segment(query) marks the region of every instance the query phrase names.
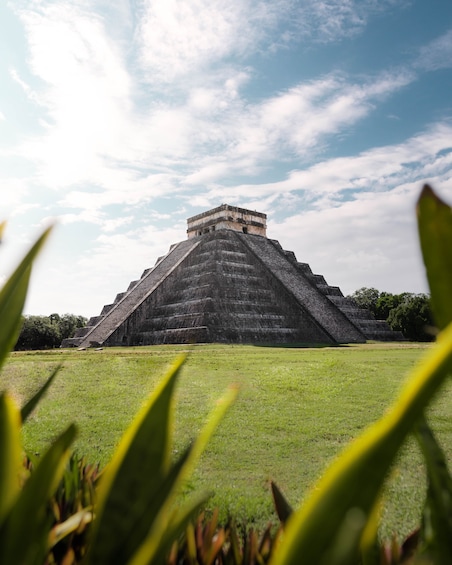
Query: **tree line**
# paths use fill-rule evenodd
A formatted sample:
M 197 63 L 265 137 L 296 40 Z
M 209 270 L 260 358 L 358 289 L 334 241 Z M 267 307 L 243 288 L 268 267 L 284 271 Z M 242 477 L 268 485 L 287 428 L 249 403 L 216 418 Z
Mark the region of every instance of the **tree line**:
M 411 341 L 432 341 L 435 337 L 433 317 L 430 302 L 430 297 L 426 294 L 418 294 L 405 292 L 400 294 L 393 294 L 386 292 L 381 292 L 374 288 L 369 288 L 363 287 L 347 297 L 354 299 L 357 304 L 361 307 L 366 308 L 379 320 L 385 320 L 392 329 L 403 333 L 404 337 Z
M 86 326 L 87 318 L 79 315 L 69 314 L 61 315 L 54 313 L 49 316 L 43 316 L 31 315 L 23 317 L 22 326 L 20 334 L 15 347 L 16 350 L 24 350 L 47 349 L 59 347 L 63 339 L 72 337 L 77 329 Z

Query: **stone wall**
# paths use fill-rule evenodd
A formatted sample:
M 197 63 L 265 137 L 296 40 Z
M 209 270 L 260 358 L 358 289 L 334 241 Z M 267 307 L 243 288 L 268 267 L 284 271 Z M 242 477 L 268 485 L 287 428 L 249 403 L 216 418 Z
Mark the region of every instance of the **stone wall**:
M 196 237 L 217 230 L 228 229 L 256 235 L 266 236 L 266 215 L 262 213 L 252 211 L 224 204 L 219 207 L 187 219 L 187 234 L 188 238 Z

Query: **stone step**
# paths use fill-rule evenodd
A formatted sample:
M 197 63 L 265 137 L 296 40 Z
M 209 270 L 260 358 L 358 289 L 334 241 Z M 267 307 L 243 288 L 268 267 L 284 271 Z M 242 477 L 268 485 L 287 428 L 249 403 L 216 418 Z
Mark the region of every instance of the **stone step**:
M 210 341 L 209 330 L 208 326 L 199 326 L 188 329 L 170 329 L 145 332 L 139 335 L 141 342 L 134 343 L 136 345 L 169 344 L 183 344 L 202 343 Z M 281 328 L 265 329 L 264 331 L 248 330 L 239 332 L 225 326 L 220 333 L 221 337 L 216 336 L 215 341 L 229 343 L 227 342 L 257 343 L 280 343 L 282 337 L 285 342 L 293 342 L 293 339 L 297 337 L 297 331 L 292 328 Z
M 200 312 L 196 312 L 191 314 L 185 314 L 159 317 L 155 316 L 143 323 L 140 331 L 155 331 L 163 329 L 177 329 L 198 327 L 203 321 L 208 327 L 212 320 L 208 313 Z M 228 317 L 224 317 L 223 322 L 229 321 L 227 325 L 234 328 L 259 330 L 263 328 L 267 328 L 271 329 L 284 327 L 285 317 L 281 315 L 273 314 L 260 315 L 252 313 L 235 313 L 232 321 Z M 292 330 L 298 330 L 298 328 L 293 327 Z

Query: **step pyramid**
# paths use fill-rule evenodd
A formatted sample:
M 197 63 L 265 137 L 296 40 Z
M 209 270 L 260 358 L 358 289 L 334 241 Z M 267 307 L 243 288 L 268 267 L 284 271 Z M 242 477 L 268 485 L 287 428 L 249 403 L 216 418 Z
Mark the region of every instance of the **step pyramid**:
M 114 303 L 104 307 L 100 315 L 90 319 L 86 327 L 78 330 L 75 337 L 63 341 L 62 347 L 119 346 L 182 343 L 224 342 L 229 343 L 307 343 L 318 344 L 361 343 L 367 340 L 401 340 L 404 336 L 391 330 L 385 322 L 375 320 L 369 311 L 359 308 L 352 299 L 344 297 L 339 288 L 327 284 L 323 276 L 314 274 L 308 264 L 298 262 L 293 252 L 285 251 L 277 241 L 266 237 L 266 215 L 225 204 L 219 207 L 188 219 L 188 239 L 172 246 L 166 255 L 158 259 L 153 268 L 145 270 L 140 279 L 131 283 L 126 291 L 117 295 Z

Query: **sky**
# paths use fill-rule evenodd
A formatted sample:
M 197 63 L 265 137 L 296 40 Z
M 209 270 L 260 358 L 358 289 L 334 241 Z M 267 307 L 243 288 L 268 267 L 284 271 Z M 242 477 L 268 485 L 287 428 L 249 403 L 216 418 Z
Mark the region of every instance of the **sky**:
M 0 251 L 0 282 L 4 280 L 45 227 L 54 224 L 52 235 L 35 265 L 25 313 L 43 315 L 55 313 L 95 316 L 173 244 L 186 239 L 186 218 L 225 203 L 267 213 L 267 234 L 347 295 L 364 286 L 392 293 L 428 291 L 417 235 L 415 205 L 424 182 L 429 182 L 443 199 L 452 204 L 452 4 L 451 0 L 169 0 L 5 0 L 0 7 L 0 219 L 8 222 Z

